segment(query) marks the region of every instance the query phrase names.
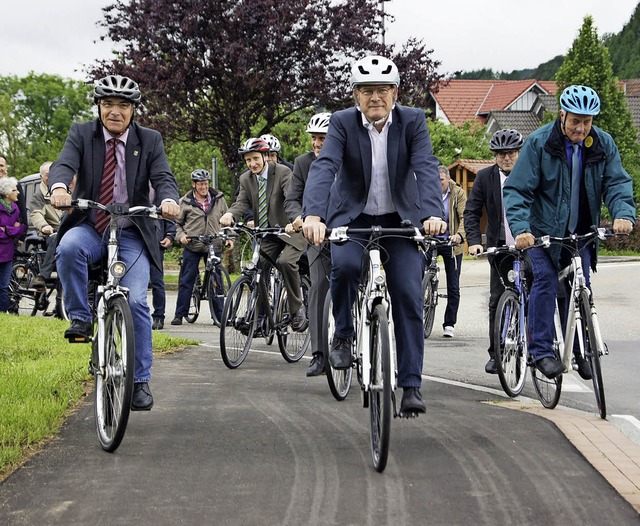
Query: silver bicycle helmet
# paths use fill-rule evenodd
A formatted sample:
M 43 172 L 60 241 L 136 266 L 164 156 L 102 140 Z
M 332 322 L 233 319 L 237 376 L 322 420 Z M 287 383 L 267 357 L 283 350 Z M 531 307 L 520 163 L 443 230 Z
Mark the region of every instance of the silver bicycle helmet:
M 318 113 L 311 117 L 305 132 L 312 134 L 318 133 L 322 133 L 326 134 L 328 132 L 329 122 L 332 113 Z
M 279 140 L 274 136 L 269 134 L 267 134 L 260 136 L 260 140 L 261 139 L 267 143 L 271 152 L 279 152 L 281 149 L 281 145 Z
M 399 71 L 394 62 L 384 57 L 375 55 L 365 57 L 352 64 L 350 86 L 352 90 L 359 85 L 382 85 L 386 84 L 398 87 L 400 83 Z
M 512 129 L 502 129 L 495 132 L 491 138 L 489 146 L 492 151 L 521 150 L 524 141 L 522 134 L 516 130 Z
M 191 174 L 191 179 L 193 182 L 210 181 L 211 181 L 211 176 L 207 170 L 201 169 L 195 169 Z
M 96 104 L 103 98 L 111 96 L 122 98 L 131 102 L 135 105 L 139 104 L 141 100 L 141 93 L 138 84 L 130 78 L 117 75 L 110 75 L 96 81 L 94 87 L 94 101 Z

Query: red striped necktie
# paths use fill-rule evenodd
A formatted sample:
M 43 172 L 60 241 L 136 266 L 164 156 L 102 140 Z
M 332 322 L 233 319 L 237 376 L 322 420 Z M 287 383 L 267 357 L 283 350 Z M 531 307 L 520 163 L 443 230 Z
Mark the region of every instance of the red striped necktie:
M 107 148 L 106 152 L 100 191 L 98 201 L 105 205 L 109 205 L 113 203 L 115 176 L 117 162 L 116 157 L 116 151 L 115 147 L 117 139 L 112 138 L 107 141 Z M 96 217 L 95 227 L 99 234 L 103 234 L 109 224 L 110 218 L 109 214 L 99 210 Z

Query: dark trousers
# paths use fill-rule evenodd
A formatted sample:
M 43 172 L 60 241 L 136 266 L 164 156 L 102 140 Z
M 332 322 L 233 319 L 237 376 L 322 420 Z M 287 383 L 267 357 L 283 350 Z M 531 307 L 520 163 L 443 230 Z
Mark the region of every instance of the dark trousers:
M 13 265 L 12 261 L 0 263 L 0 312 L 7 312 L 9 308 L 9 291 L 12 269 Z
M 269 256 L 276 264 L 283 277 L 284 284 L 286 288 L 290 312 L 292 318 L 302 306 L 302 297 L 298 262 L 303 254 L 302 250 L 298 249 L 291 245 L 274 236 L 268 236 L 262 240 L 261 250 Z M 266 264 L 266 261 L 262 261 L 262 265 Z
M 56 233 L 45 238 L 46 247 L 46 251 L 41 265 L 39 274 L 46 279 L 50 279 L 55 266 L 56 238 Z
M 391 300 L 396 342 L 398 369 L 398 385 L 402 387 L 420 387 L 424 350 L 423 327 L 422 269 L 424 260 L 414 242 L 404 238 L 385 238 L 381 242 L 382 251 L 381 255 Z M 351 311 L 352 306 L 357 297 L 357 288 L 361 275 L 363 248 L 357 241 L 351 241 L 342 245 L 332 244 L 331 296 L 333 303 L 333 313 L 335 320 L 335 335 L 346 338 L 354 336 L 354 327 Z M 355 228 L 377 225 L 384 227 L 398 227 L 401 221 L 396 213 L 375 217 L 362 214 L 348 226 Z M 363 239 L 367 236 L 355 236 Z
M 155 265 L 150 265 L 150 282 L 152 290 L 152 303 L 153 309 L 152 318 L 164 321 L 166 304 L 166 295 L 164 279 L 164 271 L 156 268 Z M 164 251 L 162 248 L 160 252 L 161 260 L 160 258 L 161 265 L 163 265 L 164 257 Z
M 442 257 L 446 276 L 447 290 L 447 303 L 444 315 L 443 327 L 449 326 L 454 327 L 457 321 L 457 314 L 460 302 L 460 287 L 459 282 L 462 260 L 462 254 L 454 256 L 452 253 L 454 247 L 448 246 L 438 246 L 438 255 Z M 431 257 L 429 253 L 426 258 L 427 267 L 431 262 Z
M 497 306 L 500 299 L 505 290 L 503 283 L 507 276 L 508 271 L 512 269 L 513 265 L 513 256 L 506 254 L 501 254 L 494 256 L 489 256 L 491 265 L 490 272 L 490 285 L 489 308 L 489 345 L 488 352 L 491 358 L 495 358 L 493 346 L 493 335 Z
M 310 246 L 307 250 L 307 256 L 309 260 L 309 270 L 311 285 L 309 290 L 308 305 L 309 328 L 312 353 L 323 353 L 322 340 L 322 336 L 324 329 L 323 314 L 325 299 L 330 287 L 331 261 L 331 254 L 329 249 L 325 244 L 321 247 Z

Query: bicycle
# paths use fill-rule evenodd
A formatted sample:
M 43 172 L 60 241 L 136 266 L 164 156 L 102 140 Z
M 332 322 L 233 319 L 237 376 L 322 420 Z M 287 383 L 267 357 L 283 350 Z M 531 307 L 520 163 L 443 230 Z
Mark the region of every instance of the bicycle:
M 264 234 L 285 235 L 283 228 L 250 228 L 239 222 L 232 228 L 238 231 L 247 233 L 253 240 L 254 244 L 252 258 L 244 266 L 241 274 L 231 286 L 224 304 L 221 323 L 220 340 L 220 348 L 223 361 L 228 368 L 234 369 L 240 366 L 248 354 L 254 337 L 262 335 L 269 344 L 275 332 L 281 354 L 286 361 L 291 363 L 299 361 L 310 346 L 310 336 L 307 328 L 298 332 L 292 330 L 287 293 L 282 277 L 275 264 L 267 255 L 260 251 L 261 242 Z M 303 303 L 306 307 L 308 302 L 309 278 L 305 275 L 301 275 L 301 284 Z M 271 265 L 273 270 L 267 273 L 260 262 L 262 255 Z M 267 312 L 260 312 L 260 297 L 264 298 Z
M 200 313 L 200 305 L 202 300 L 208 301 L 211 317 L 214 325 L 220 327 L 220 321 L 223 305 L 231 285 L 231 279 L 228 271 L 215 251 L 214 239 L 230 239 L 224 232 L 215 234 L 194 236 L 193 238 L 208 246 L 207 256 L 203 273 L 198 272 L 190 299 L 188 312 L 185 318 L 188 323 L 195 323 Z M 180 265 L 183 259 L 180 258 Z
M 45 288 L 34 288 L 31 283 L 40 272 L 40 268 L 46 252 L 44 248 L 45 240 L 39 236 L 29 236 L 24 240 L 25 251 L 16 251 L 12 268 L 9 289 L 9 300 L 10 304 L 9 311 L 15 314 L 26 314 L 34 317 L 41 310 L 44 316 L 55 316 L 61 319 L 68 319 L 64 304 L 62 288 L 58 279 L 47 280 Z M 53 311 L 48 310 L 51 303 L 55 299 Z
M 444 245 L 451 245 L 450 240 L 446 240 L 437 238 L 426 239 L 427 247 L 425 251 L 425 260 L 429 252 L 431 257 L 430 262 L 425 268 L 422 284 L 423 298 L 423 313 L 424 339 L 428 339 L 432 331 L 435 317 L 435 313 L 438 303 L 438 298 L 446 298 L 446 295 L 438 294 L 439 276 L 439 267 L 437 263 L 438 251 L 438 247 Z
M 83 210 L 98 209 L 110 215 L 109 238 L 107 249 L 106 266 L 104 261 L 90 272 L 90 300 L 95 334 L 90 339 L 74 338 L 69 341 L 73 343 L 92 343 L 92 351 L 88 371 L 94 376 L 95 386 L 95 411 L 97 435 L 102 448 L 108 452 L 113 452 L 119 447 L 125 433 L 130 411 L 134 385 L 135 346 L 133 320 L 128 301 L 128 289 L 120 285 L 120 281 L 127 271 L 126 265 L 118 259 L 118 219 L 143 216 L 158 219 L 160 210 L 153 206 L 149 207 L 141 206 L 130 207 L 125 204 L 106 205 L 86 199 L 72 200 L 71 207 Z
M 600 362 L 600 357 L 610 354 L 602 338 L 592 293 L 586 283 L 580 252 L 598 239 L 603 240 L 612 235 L 603 228 L 598 228 L 586 234 L 563 237 L 543 236 L 536 240 L 536 246 L 547 248 L 553 244 L 558 244 L 571 253 L 570 262 L 558 273 L 558 280 L 560 284 L 570 283 L 570 290 L 566 298 L 569 303 L 566 323 L 564 329 L 557 301 L 554 314 L 555 338 L 553 345 L 556 358 L 564 364 L 564 373 L 579 369 L 574 357 L 576 350 L 582 358 L 588 360 L 591 369 L 594 392 L 599 414 L 602 419 L 606 419 L 606 407 L 604 387 Z M 551 380 L 538 371 L 531 357 L 528 353 L 527 364 L 531 369 L 535 391 L 543 406 L 551 409 L 557 406 L 561 395 L 563 374 Z M 500 304 L 496 313 L 496 321 L 505 319 L 499 314 Z M 502 348 L 499 344 L 495 352 L 499 353 Z
M 395 349 L 391 339 L 392 329 L 391 304 L 388 295 L 385 275 L 382 269 L 380 239 L 384 237 L 397 236 L 408 237 L 420 245 L 424 245 L 424 237 L 414 227 L 388 228 L 374 226 L 369 228 L 355 228 L 343 227 L 327 229 L 327 240 L 333 243 L 342 243 L 352 240 L 349 235 L 366 234 L 370 235 L 364 247 L 362 278 L 358 286 L 358 296 L 353 307 L 355 331 L 354 344 L 352 348 L 352 368 L 356 368 L 356 376 L 361 388 L 363 407 L 370 410 L 370 445 L 373 465 L 377 472 L 382 472 L 386 467 L 390 442 L 391 414 L 395 417 L 416 417 L 417 413 L 397 413 L 395 394 L 397 378 L 397 365 Z M 325 325 L 327 329 L 325 336 L 325 363 L 329 364 L 328 380 L 331 389 L 332 384 L 339 396 L 332 390 L 337 399 L 344 399 L 349 389 L 352 375 L 351 368 L 343 371 L 331 367 L 328 356 L 333 337 L 334 323 L 331 311 L 331 299 L 329 294 L 325 303 Z

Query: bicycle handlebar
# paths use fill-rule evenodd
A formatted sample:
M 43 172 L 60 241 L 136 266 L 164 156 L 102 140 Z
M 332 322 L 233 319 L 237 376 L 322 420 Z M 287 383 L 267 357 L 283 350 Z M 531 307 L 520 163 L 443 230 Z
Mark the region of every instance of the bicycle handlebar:
M 154 206 L 130 206 L 126 203 L 116 203 L 109 205 L 105 205 L 101 203 L 87 199 L 74 199 L 69 207 L 61 207 L 61 209 L 68 208 L 74 208 L 84 210 L 97 209 L 116 217 L 139 216 L 144 216 L 157 219 L 162 217 L 161 208 Z
M 369 234 L 374 237 L 397 236 L 408 237 L 415 241 L 423 243 L 435 238 L 426 238 L 418 228 L 414 227 L 389 227 L 373 226 L 365 228 L 358 228 L 343 226 L 344 227 L 326 228 L 326 239 L 334 243 L 347 241 L 349 238 L 349 234 Z
M 228 227 L 223 227 L 221 231 L 229 230 L 238 231 L 242 231 L 252 236 L 257 236 L 263 234 L 270 234 L 284 236 L 290 236 L 285 231 L 284 227 L 250 227 L 240 221 L 232 226 Z

